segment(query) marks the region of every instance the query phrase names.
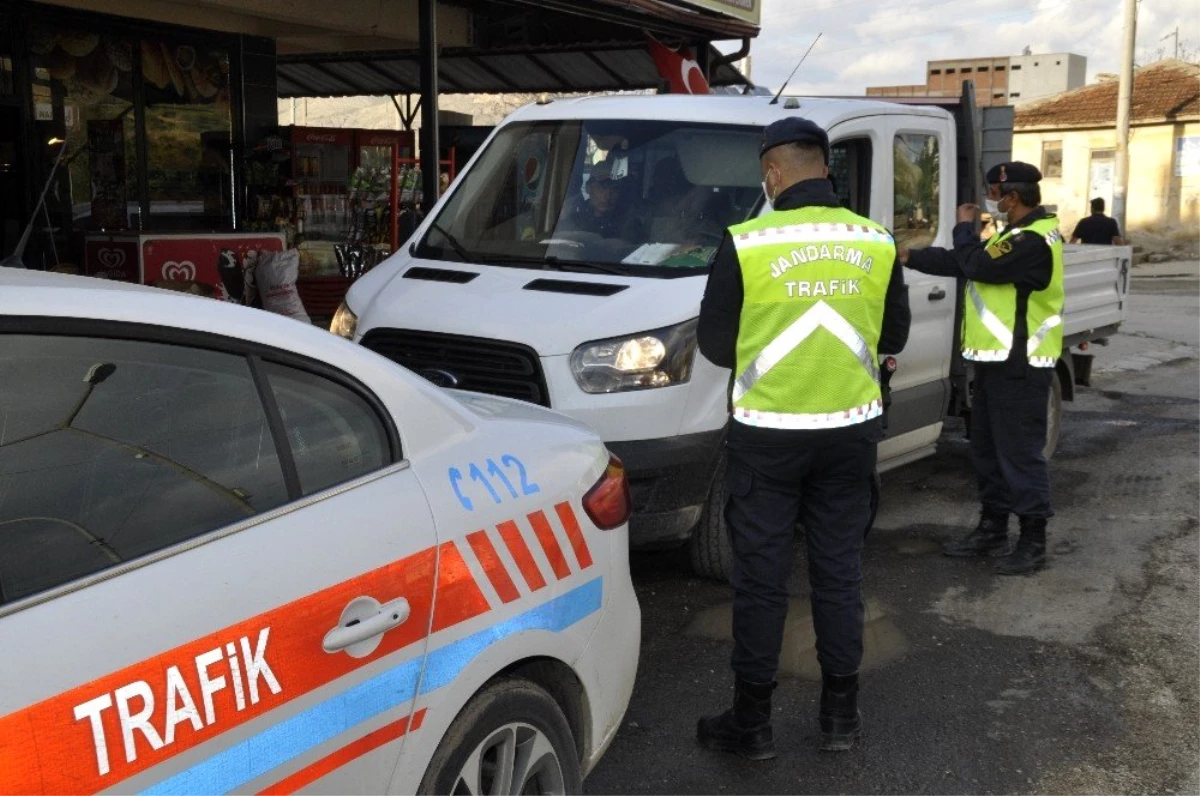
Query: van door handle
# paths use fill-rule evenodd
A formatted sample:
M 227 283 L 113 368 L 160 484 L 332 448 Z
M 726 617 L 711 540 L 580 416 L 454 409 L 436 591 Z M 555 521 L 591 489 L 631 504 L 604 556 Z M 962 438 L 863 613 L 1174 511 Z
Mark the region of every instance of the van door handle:
M 945 290 L 940 287 L 934 287 L 928 295 L 928 299 L 931 301 L 936 301 L 943 300 L 947 295 Z
M 407 599 L 401 598 L 382 604 L 370 597 L 357 597 L 344 608 L 337 626 L 327 632 L 322 645 L 325 652 L 332 653 L 344 650 L 353 657 L 364 657 L 372 653 L 378 647 L 384 633 L 402 624 L 408 619 L 411 609 Z

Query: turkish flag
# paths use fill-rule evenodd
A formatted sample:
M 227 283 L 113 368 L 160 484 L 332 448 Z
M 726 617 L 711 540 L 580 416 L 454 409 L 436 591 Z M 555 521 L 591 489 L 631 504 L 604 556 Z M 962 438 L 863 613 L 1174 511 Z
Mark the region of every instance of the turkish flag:
M 710 94 L 709 85 L 695 58 L 694 50 L 690 48 L 678 49 L 670 48 L 647 34 L 648 48 L 660 75 L 669 82 L 670 93 L 685 94 Z

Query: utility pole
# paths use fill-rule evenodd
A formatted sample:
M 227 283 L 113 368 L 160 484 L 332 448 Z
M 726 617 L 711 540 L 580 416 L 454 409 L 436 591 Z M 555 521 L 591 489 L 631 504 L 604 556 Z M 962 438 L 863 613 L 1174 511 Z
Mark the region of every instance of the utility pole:
M 1159 41 L 1164 41 L 1168 38 L 1174 38 L 1174 57 L 1177 61 L 1179 58 L 1179 30 L 1177 26 L 1173 32 L 1163 37 Z
M 1127 237 L 1126 218 L 1126 204 L 1129 168 L 1129 139 L 1132 96 L 1134 55 L 1136 40 L 1137 0 L 1124 0 L 1124 37 L 1118 93 L 1117 115 L 1115 179 L 1112 215 L 1119 225 L 1122 235 Z

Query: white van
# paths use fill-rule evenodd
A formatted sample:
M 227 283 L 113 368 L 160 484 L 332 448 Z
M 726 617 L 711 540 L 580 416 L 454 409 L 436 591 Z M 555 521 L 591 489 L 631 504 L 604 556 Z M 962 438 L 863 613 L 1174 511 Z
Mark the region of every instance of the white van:
M 630 537 L 636 547 L 692 542 L 693 566 L 701 573 L 724 578 L 731 560 L 722 518 L 721 457 L 730 373 L 697 354 L 696 320 L 711 257 L 727 227 L 763 211 L 758 154 L 763 126 L 787 115 L 805 116 L 829 131 L 832 178 L 844 205 L 885 225 L 908 247 L 950 246 L 957 203 L 975 200 L 980 182 L 970 105 L 957 117 L 943 108 L 865 100 L 789 98 L 774 105 L 764 96 L 613 96 L 550 101 L 524 107 L 501 124 L 403 250 L 354 284 L 333 329 L 445 386 L 504 395 L 551 407 L 590 424 L 628 467 L 635 508 Z M 969 409 L 968 370 L 956 355 L 961 293 L 954 280 L 906 271 L 913 317 L 910 339 L 893 380 L 887 439 L 880 446 L 881 470 L 933 453 L 945 415 Z M 1071 346 L 1109 333 L 1121 322 L 1129 249 L 1068 253 L 1066 339 Z M 1073 396 L 1073 362 L 1065 356 L 1050 408 L 1054 447 L 1060 398 Z M 605 178 L 604 190 L 588 190 L 593 173 Z

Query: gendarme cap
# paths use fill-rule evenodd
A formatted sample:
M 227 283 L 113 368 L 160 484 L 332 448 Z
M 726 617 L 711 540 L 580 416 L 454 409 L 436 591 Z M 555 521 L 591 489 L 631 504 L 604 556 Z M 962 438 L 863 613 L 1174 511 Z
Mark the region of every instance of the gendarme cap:
M 774 147 L 785 144 L 794 143 L 819 146 L 823 152 L 825 163 L 829 162 L 830 149 L 827 133 L 819 126 L 810 120 L 799 117 L 789 117 L 773 122 L 764 129 L 760 153 L 760 157 Z
M 1020 183 L 1038 183 L 1042 178 L 1041 172 L 1033 165 L 1017 161 L 1013 161 L 999 164 L 988 171 L 984 180 L 989 184 Z

